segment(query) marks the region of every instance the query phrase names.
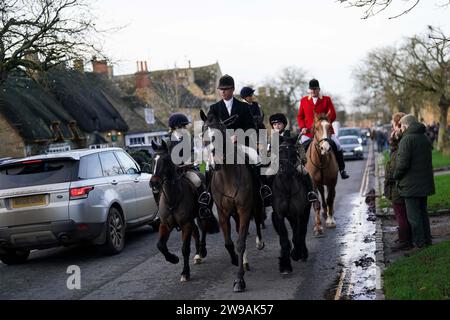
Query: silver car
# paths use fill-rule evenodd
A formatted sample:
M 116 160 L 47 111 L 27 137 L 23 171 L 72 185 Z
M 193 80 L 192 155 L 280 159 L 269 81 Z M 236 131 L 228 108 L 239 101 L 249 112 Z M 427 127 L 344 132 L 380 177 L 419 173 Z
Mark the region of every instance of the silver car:
M 343 152 L 344 159 L 364 159 L 363 148 L 359 136 L 349 135 L 347 136 L 339 136 L 338 138 L 342 148 Z
M 123 250 L 126 230 L 146 224 L 150 224 L 157 228 L 159 221 L 156 204 L 149 183 L 151 175 L 141 171 L 139 166 L 122 148 L 104 148 L 102 149 L 87 149 L 8 160 L 0 164 L 0 260 L 6 264 L 18 264 L 26 261 L 31 249 L 42 249 L 62 245 L 69 245 L 86 240 L 102 246 L 107 253 L 114 254 Z

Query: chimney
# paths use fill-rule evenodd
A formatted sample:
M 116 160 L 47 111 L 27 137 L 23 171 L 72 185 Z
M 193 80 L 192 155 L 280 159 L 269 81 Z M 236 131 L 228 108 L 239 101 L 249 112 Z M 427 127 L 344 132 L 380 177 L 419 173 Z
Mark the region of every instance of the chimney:
M 141 89 L 149 87 L 150 83 L 149 73 L 147 67 L 147 61 L 137 61 L 137 65 L 138 69 L 136 73 L 135 74 L 135 81 L 136 89 Z
M 92 60 L 92 62 L 93 72 L 96 73 L 108 75 L 108 70 L 107 61 L 105 60 L 96 60 L 98 59 L 94 56 Z
M 73 62 L 73 69 L 81 73 L 84 73 L 84 61 L 81 59 L 75 59 Z
M 53 121 L 51 125 L 52 132 L 54 133 L 54 141 L 57 142 L 64 142 L 64 138 L 62 134 L 62 132 L 60 128 L 60 121 Z

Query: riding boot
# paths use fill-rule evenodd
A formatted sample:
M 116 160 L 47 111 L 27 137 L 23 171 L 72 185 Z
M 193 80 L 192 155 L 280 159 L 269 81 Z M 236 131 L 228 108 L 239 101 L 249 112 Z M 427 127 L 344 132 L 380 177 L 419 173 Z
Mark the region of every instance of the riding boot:
M 350 177 L 349 176 L 346 172 L 345 169 L 345 164 L 343 155 L 343 151 L 341 150 L 336 152 L 336 161 L 337 159 L 339 169 L 341 176 L 342 179 L 346 179 Z
M 309 139 L 304 142 L 302 144 L 304 148 L 306 154 L 308 148 L 310 145 L 312 141 L 312 139 Z
M 266 202 L 265 198 L 266 199 L 268 199 L 272 194 L 272 192 L 269 186 L 262 181 L 263 180 L 261 175 L 260 174 L 260 166 L 253 165 L 251 166 L 253 174 L 253 177 L 255 181 L 259 187 L 259 192 L 262 199 Z
M 310 202 L 314 202 L 318 200 L 318 197 L 316 192 L 314 191 L 313 184 L 312 180 L 309 174 L 305 174 L 304 176 L 303 174 L 305 184 L 308 192 L 307 197 L 308 201 Z
M 346 172 L 345 169 L 345 164 L 342 150 L 337 150 L 337 146 L 335 142 L 331 139 L 330 140 L 330 144 L 332 148 L 336 158 L 341 176 L 342 179 L 346 179 L 350 177 L 349 176 Z

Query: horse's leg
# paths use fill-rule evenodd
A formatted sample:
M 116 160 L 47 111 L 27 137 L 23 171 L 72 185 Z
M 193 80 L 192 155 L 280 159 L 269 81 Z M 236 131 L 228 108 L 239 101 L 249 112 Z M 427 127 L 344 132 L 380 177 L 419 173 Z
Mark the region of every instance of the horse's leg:
M 322 212 L 323 218 L 326 219 L 327 217 L 327 205 L 325 193 L 325 189 L 324 185 L 319 185 L 318 188 L 319 192 L 321 196 Z
M 159 231 L 159 240 L 157 244 L 157 247 L 162 254 L 164 255 L 166 260 L 171 263 L 175 264 L 179 262 L 179 258 L 175 255 L 169 252 L 168 248 L 167 247 L 167 242 L 169 238 L 172 228 L 170 228 L 166 225 L 164 224 L 160 224 Z
M 323 234 L 323 228 L 321 224 L 320 207 L 320 203 L 318 200 L 313 203 L 315 214 L 315 220 L 314 235 L 317 236 L 322 236 Z M 323 188 L 323 186 L 321 190 L 320 186 L 318 186 L 319 193 L 320 193 L 323 200 L 321 201 L 324 201 Z
M 281 255 L 279 258 L 279 271 L 283 274 L 287 274 L 292 272 L 292 268 L 290 255 L 291 253 L 291 243 L 288 237 L 288 231 L 285 224 L 283 216 L 274 210 L 272 213 L 272 222 L 279 236 L 279 241 L 281 249 Z
M 250 269 L 247 253 L 247 250 L 245 250 L 243 256 L 243 261 L 244 269 L 246 272 L 251 270 Z
M 336 223 L 334 217 L 334 201 L 336 193 L 335 186 L 331 186 L 327 187 L 328 194 L 327 199 L 327 215 L 326 226 L 329 228 L 334 228 L 336 227 Z
M 189 259 L 191 247 L 190 249 L 192 233 L 193 226 L 192 223 L 186 223 L 182 228 L 182 240 L 183 244 L 182 247 L 182 251 L 184 263 L 183 270 L 181 274 L 181 282 L 185 282 L 190 280 L 190 274 Z
M 256 247 L 258 250 L 262 250 L 265 246 L 265 244 L 262 240 L 262 237 L 261 228 L 264 228 L 264 222 L 262 216 L 264 213 L 261 211 L 260 212 L 261 216 L 257 216 L 256 214 L 254 220 L 255 218 L 256 232 L 257 233 L 256 240 Z M 262 209 L 260 207 L 259 209 L 255 209 L 257 210 L 261 210 Z M 262 208 L 263 211 L 265 209 L 263 208 Z
M 249 210 L 244 208 L 239 208 L 238 213 L 240 217 L 239 234 L 237 243 L 238 263 L 238 267 L 237 278 L 234 282 L 233 289 L 234 292 L 244 292 L 246 285 L 244 279 L 245 270 L 244 269 L 243 259 L 244 253 L 246 249 L 246 240 L 248 232 L 250 217 Z
M 292 260 L 296 261 L 300 261 L 301 249 L 300 232 L 299 227 L 299 223 L 298 219 L 296 215 L 298 214 L 298 208 L 294 207 L 290 209 L 290 214 L 288 217 L 289 222 L 291 226 L 292 232 L 292 241 L 293 247 L 290 253 Z
M 297 226 L 299 234 L 299 238 L 300 244 L 299 242 L 300 254 L 300 260 L 305 262 L 308 258 L 308 250 L 306 246 L 306 237 L 309 219 L 311 205 L 309 203 L 305 205 L 304 205 L 302 209 L 298 218 L 298 226 Z
M 192 235 L 193 240 L 194 238 L 195 243 L 196 253 L 194 257 L 194 264 L 200 264 L 202 261 L 202 257 L 200 253 L 201 251 L 201 247 L 200 238 L 199 229 L 195 223 L 196 222 L 193 222 Z M 202 230 L 202 234 L 203 236 L 203 232 Z
M 225 244 L 225 246 L 231 258 L 231 263 L 234 265 L 238 266 L 238 257 L 235 251 L 233 242 L 231 238 L 231 226 L 230 219 L 229 215 L 226 214 L 223 209 L 219 209 L 219 222 L 223 233 Z

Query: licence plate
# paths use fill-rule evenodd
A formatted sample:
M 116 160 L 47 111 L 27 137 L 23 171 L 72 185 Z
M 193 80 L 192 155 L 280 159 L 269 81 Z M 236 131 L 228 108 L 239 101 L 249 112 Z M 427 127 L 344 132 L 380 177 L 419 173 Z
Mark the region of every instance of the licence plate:
M 46 199 L 45 195 L 34 195 L 32 196 L 28 196 L 12 198 L 12 208 L 16 209 L 17 208 L 31 207 L 34 206 L 46 205 Z
M 353 155 L 353 152 L 344 152 L 343 155 L 345 156 L 349 156 Z

